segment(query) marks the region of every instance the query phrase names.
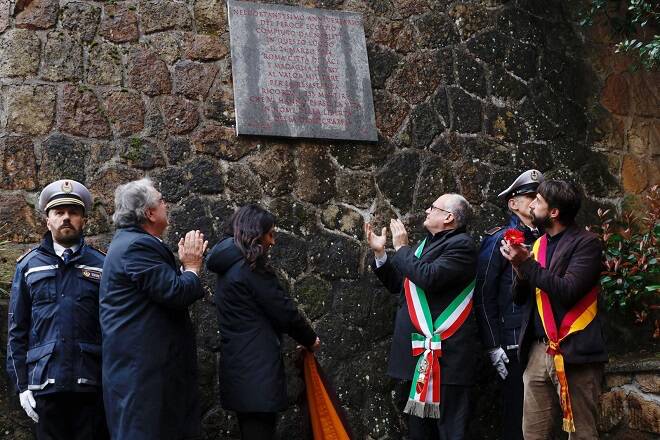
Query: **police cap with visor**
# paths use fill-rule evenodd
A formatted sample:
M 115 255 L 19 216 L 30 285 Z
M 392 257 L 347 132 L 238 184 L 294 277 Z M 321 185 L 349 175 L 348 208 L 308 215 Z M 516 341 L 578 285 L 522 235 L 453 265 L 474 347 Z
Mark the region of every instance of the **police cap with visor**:
M 534 169 L 530 169 L 521 174 L 508 188 L 501 192 L 498 196 L 503 198 L 508 201 L 510 199 L 516 196 L 525 194 L 536 193 L 540 183 L 544 181 L 544 175 L 539 171 Z
M 70 205 L 81 206 L 87 215 L 91 210 L 92 202 L 92 197 L 88 189 L 83 185 L 75 180 L 65 179 L 53 182 L 45 187 L 42 191 L 39 197 L 39 207 L 42 212 L 47 213 L 49 209 L 57 206 Z

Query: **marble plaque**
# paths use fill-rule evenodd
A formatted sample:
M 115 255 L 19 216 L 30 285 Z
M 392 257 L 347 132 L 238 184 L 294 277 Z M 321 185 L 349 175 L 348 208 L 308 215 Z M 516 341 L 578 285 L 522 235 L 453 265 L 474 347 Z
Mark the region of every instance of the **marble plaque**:
M 228 0 L 227 4 L 230 30 L 232 67 L 237 134 L 377 141 L 372 93 L 362 16 L 357 13 Z

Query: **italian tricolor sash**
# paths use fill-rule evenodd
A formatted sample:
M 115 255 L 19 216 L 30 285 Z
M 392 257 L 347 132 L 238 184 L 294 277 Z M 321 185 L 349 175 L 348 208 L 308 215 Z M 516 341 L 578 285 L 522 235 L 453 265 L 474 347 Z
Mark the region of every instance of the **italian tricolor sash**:
M 599 290 L 597 285 L 566 313 L 558 330 L 548 294 L 539 288 L 536 289 L 536 302 L 538 310 L 548 341 L 547 353 L 553 356 L 557 376 L 560 386 L 560 403 L 563 414 L 563 430 L 567 432 L 575 432 L 575 428 L 570 397 L 563 359 L 560 348 L 560 343 L 568 336 L 585 328 L 595 318 L 597 311 L 597 299 Z M 543 235 L 534 243 L 533 253 L 537 262 L 544 268 L 546 267 L 547 235 Z
M 439 359 L 442 355 L 441 342 L 452 336 L 461 326 L 468 317 L 472 307 L 472 299 L 475 282 L 474 280 L 454 299 L 435 321 L 433 321 L 426 297 L 425 292 L 408 278 L 404 279 L 404 289 L 410 318 L 413 325 L 420 333 L 412 333 L 412 356 L 420 356 L 416 365 L 409 397 L 404 412 L 420 417 L 440 418 L 440 388 L 441 380 Z M 426 239 L 416 249 L 415 256 L 420 259 Z

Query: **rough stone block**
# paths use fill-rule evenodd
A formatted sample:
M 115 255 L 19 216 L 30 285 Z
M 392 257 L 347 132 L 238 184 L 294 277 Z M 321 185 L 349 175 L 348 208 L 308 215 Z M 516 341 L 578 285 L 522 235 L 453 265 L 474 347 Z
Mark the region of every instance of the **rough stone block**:
M 37 29 L 47 29 L 55 26 L 59 9 L 59 0 L 32 0 L 16 15 L 15 24 L 16 28 Z
M 410 107 L 405 101 L 386 91 L 374 90 L 374 102 L 376 125 L 385 136 L 390 137 L 396 134 L 408 114 Z
M 292 153 L 292 147 L 288 145 L 278 144 L 262 144 L 260 150 L 248 158 L 248 163 L 254 171 L 261 179 L 261 183 L 264 191 L 271 196 L 277 196 L 286 194 L 291 191 L 295 178 L 295 174 L 294 157 Z
M 55 112 L 56 91 L 55 87 L 38 85 L 17 85 L 15 86 L 6 86 L 2 88 L 4 96 L 7 119 L 7 124 L 6 128 L 10 132 L 36 135 L 42 135 L 48 133 L 53 124 Z
M 156 145 L 147 140 L 136 137 L 120 141 L 119 146 L 120 156 L 130 167 L 147 170 L 156 167 L 165 165 L 165 163 L 163 155 Z
M 605 376 L 605 388 L 610 389 L 623 386 L 632 382 L 632 379 L 630 375 L 610 374 Z
M 7 189 L 15 189 L 34 190 L 38 187 L 36 167 L 36 158 L 34 152 L 34 147 L 30 137 L 5 137 L 0 139 L 0 188 Z
M 624 418 L 624 412 L 625 392 L 621 390 L 615 390 L 601 394 L 600 401 L 599 430 L 608 432 L 621 423 Z
M 209 61 L 224 58 L 229 52 L 230 48 L 227 33 L 220 36 L 213 35 L 199 34 L 190 35 L 190 33 L 185 40 L 184 45 L 184 51 L 185 57 L 194 60 Z
M 134 10 L 130 9 L 129 6 L 122 4 L 106 4 L 103 9 L 103 13 L 99 30 L 99 34 L 108 40 L 117 43 L 121 43 L 133 41 L 137 41 L 139 36 L 137 15 Z
M 199 152 L 213 155 L 229 161 L 234 161 L 238 160 L 247 154 L 256 147 L 256 142 L 252 142 L 246 139 L 237 139 L 234 128 L 227 127 L 211 122 L 207 122 L 198 129 L 192 136 L 192 143 L 196 150 Z
M 221 33 L 225 31 L 227 26 L 226 11 L 226 5 L 224 1 L 220 0 L 195 0 L 193 7 L 194 17 L 198 30 L 205 32 Z
M 656 434 L 660 434 L 660 405 L 658 404 L 657 397 L 645 396 L 642 393 L 632 392 L 627 395 L 626 403 L 629 411 L 629 426 L 633 429 L 635 429 Z
M 356 206 L 366 208 L 372 204 L 376 197 L 376 191 L 374 178 L 370 173 L 360 172 L 351 172 L 343 171 L 338 173 L 336 181 L 337 189 L 337 195 L 338 199 Z
M 378 174 L 377 179 L 378 185 L 383 194 L 387 197 L 393 205 L 401 209 L 404 213 L 409 211 L 412 206 L 414 192 L 420 164 L 418 152 L 410 151 L 404 151 L 391 158 Z
M 111 129 L 100 107 L 100 104 L 95 94 L 90 90 L 68 84 L 63 89 L 59 106 L 59 129 L 64 132 L 78 136 L 107 138 L 111 136 Z
M 122 61 L 121 48 L 111 43 L 102 41 L 89 48 L 89 54 L 87 64 L 87 71 L 86 75 L 88 83 L 96 85 L 122 85 Z
M 310 319 L 314 320 L 319 318 L 332 309 L 332 295 L 331 284 L 327 281 L 315 276 L 309 275 L 302 278 L 296 282 L 291 296 L 296 299 L 302 309 Z
M 623 73 L 621 74 L 612 74 L 605 80 L 605 84 L 600 95 L 600 101 L 603 106 L 612 113 L 624 115 L 629 114 L 630 110 L 630 94 L 628 82 L 629 78 L 629 73 Z
M 348 235 L 357 240 L 362 240 L 363 236 L 363 231 L 364 221 L 362 215 L 358 212 L 345 206 L 330 204 L 321 213 L 321 222 L 329 229 L 339 231 Z
M 621 172 L 621 179 L 624 191 L 629 193 L 638 194 L 645 190 L 648 186 L 648 172 L 646 163 L 642 160 L 631 155 L 629 154 L 624 156 Z
M 133 52 L 130 57 L 128 73 L 128 81 L 130 86 L 139 90 L 151 96 L 170 93 L 171 89 L 171 83 L 169 71 L 164 61 L 159 58 L 156 54 L 148 50 L 141 49 Z
M 165 126 L 171 134 L 181 134 L 190 132 L 196 127 L 199 121 L 199 115 L 194 104 L 183 98 L 175 96 L 164 96 L 159 102 L 162 113 Z
M 145 46 L 146 46 L 168 65 L 174 64 L 176 62 L 181 58 L 182 49 L 183 33 L 176 31 L 167 31 L 165 32 L 160 32 L 148 35 L 144 37 Z
M 107 115 L 116 133 L 121 136 L 125 136 L 139 132 L 144 128 L 144 119 L 145 111 L 143 102 L 141 96 L 136 93 L 125 91 L 113 91 L 105 94 L 104 99 L 104 103 Z
M 5 192 L 2 196 L 3 203 L 0 204 L 0 225 L 5 225 L 6 239 L 16 243 L 33 243 L 38 242 L 41 238 L 42 233 L 46 231 L 45 224 L 43 219 L 36 210 L 34 204 L 37 200 L 29 199 L 27 195 L 21 192 Z
M 29 30 L 21 29 L 10 29 L 0 37 L 0 77 L 4 76 L 8 77 L 33 75 L 38 72 L 41 48 L 40 41 L 36 33 Z
M 335 193 L 335 171 L 331 163 L 327 149 L 320 146 L 308 144 L 301 144 L 297 151 L 297 179 L 295 187 L 295 193 L 301 200 L 313 203 L 322 203 L 327 201 L 333 197 Z
M 55 31 L 48 34 L 47 40 L 44 48 L 43 59 L 43 66 L 41 72 L 41 78 L 52 81 L 77 81 L 82 77 L 83 63 L 83 59 L 82 46 L 79 39 L 66 32 L 60 31 Z
M 9 25 L 10 17 L 10 9 L 11 5 L 10 0 L 0 0 L 0 33 L 4 31 Z
M 452 87 L 448 89 L 449 98 L 452 104 L 453 114 L 452 129 L 460 133 L 477 133 L 481 131 L 482 121 L 482 107 L 480 102 L 459 88 Z
M 416 104 L 426 99 L 441 82 L 448 83 L 444 74 L 447 68 L 449 62 L 449 72 L 451 72 L 451 58 L 446 59 L 443 52 L 433 51 L 426 53 L 414 53 L 406 57 L 405 61 L 393 75 L 389 82 L 389 91 L 402 97 L 411 103 Z
M 640 390 L 646 393 L 660 394 L 660 376 L 657 374 L 647 373 L 642 374 L 635 374 L 635 380 L 639 386 Z
M 144 1 L 140 3 L 140 13 L 142 30 L 145 34 L 174 28 L 179 29 L 186 30 L 191 28 L 192 22 L 191 18 L 185 3 L 181 3 L 173 1 Z
M 356 241 L 346 238 L 340 235 L 322 232 L 317 235 L 315 240 L 310 242 L 309 247 L 308 255 L 310 263 L 317 273 L 329 279 L 356 279 L 359 275 L 359 266 L 360 246 Z
M 64 178 L 72 179 L 80 182 L 86 184 L 86 171 L 85 167 L 90 151 L 89 147 L 70 137 L 58 133 L 50 136 L 42 143 L 40 151 L 41 152 L 39 174 L 40 183 L 44 185 L 52 181 Z
M 274 267 L 286 273 L 291 278 L 296 278 L 307 269 L 307 242 L 291 234 L 284 232 L 277 234 L 277 245 L 272 248 L 270 252 L 272 262 Z
M 95 195 L 95 199 L 104 206 L 109 217 L 114 211 L 114 192 L 119 185 L 141 178 L 144 175 L 140 171 L 132 169 L 122 165 L 117 165 L 113 164 L 102 168 L 95 174 L 89 178 L 87 188 Z
M 262 186 L 259 177 L 246 165 L 242 163 L 232 163 L 229 167 L 227 173 L 227 178 L 226 187 L 232 194 L 230 199 L 236 201 L 237 205 L 258 202 L 263 196 Z M 278 235 L 278 242 L 280 237 Z
M 174 67 L 174 73 L 175 85 L 174 89 L 175 93 L 182 94 L 191 99 L 203 99 L 207 96 L 215 78 L 218 72 L 218 68 L 214 65 L 201 63 L 190 61 L 184 61 L 177 63 Z
M 224 182 L 222 170 L 218 162 L 207 157 L 197 157 L 191 162 L 187 164 L 185 168 L 187 173 L 190 177 L 188 181 L 188 186 L 190 191 L 203 194 L 214 194 L 221 193 L 224 188 Z
M 60 20 L 63 29 L 67 30 L 71 33 L 79 34 L 81 41 L 89 42 L 94 39 L 98 27 L 101 14 L 101 8 L 89 3 L 77 2 L 73 1 L 68 3 L 63 7 Z

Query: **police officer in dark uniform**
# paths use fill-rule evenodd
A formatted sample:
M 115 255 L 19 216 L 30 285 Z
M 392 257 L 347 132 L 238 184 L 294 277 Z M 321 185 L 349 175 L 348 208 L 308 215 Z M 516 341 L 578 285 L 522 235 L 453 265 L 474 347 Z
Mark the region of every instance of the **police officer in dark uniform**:
M 92 204 L 91 193 L 81 184 L 69 179 L 53 182 L 44 188 L 39 197 L 39 209 L 46 214 L 47 231 L 40 245 L 19 258 L 12 284 L 8 318 L 7 372 L 19 394 L 21 406 L 36 424 L 37 439 L 108 439 L 101 393 L 101 335 L 99 321 L 99 286 L 105 254 L 85 244 L 82 231 Z
M 537 186 L 544 180 L 542 173 L 537 170 L 531 169 L 523 173 L 506 189 L 498 195 L 507 205 L 511 215 L 508 225 L 496 227 L 487 231 L 480 248 L 474 297 L 475 314 L 479 325 L 481 339 L 488 352 L 492 364 L 503 381 L 501 390 L 503 411 L 502 430 L 502 439 L 511 440 L 522 439 L 522 417 L 523 395 L 522 369 L 517 358 L 518 339 L 520 334 L 521 319 L 520 308 L 513 303 L 512 291 L 513 271 L 512 266 L 499 252 L 500 243 L 507 229 L 516 229 L 524 233 L 525 245 L 531 245 L 541 235 L 533 225 L 529 205 L 535 199 Z

